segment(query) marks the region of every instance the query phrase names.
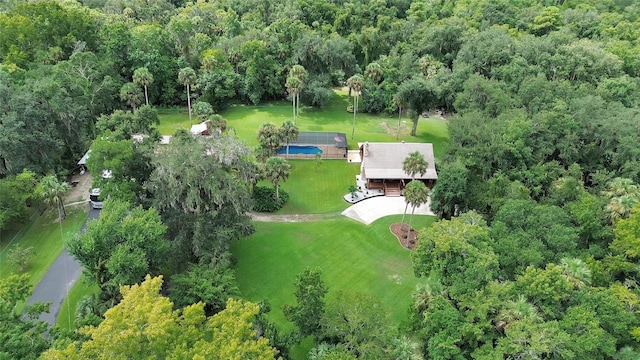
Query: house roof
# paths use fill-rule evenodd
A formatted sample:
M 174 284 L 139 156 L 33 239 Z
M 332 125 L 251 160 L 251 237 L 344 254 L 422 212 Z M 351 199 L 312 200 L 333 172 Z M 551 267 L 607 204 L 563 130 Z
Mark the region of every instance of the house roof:
M 408 157 L 410 153 L 417 151 L 423 155 L 428 164 L 426 173 L 423 175 L 417 174 L 415 179 L 429 179 L 434 180 L 438 178 L 435 166 L 435 161 L 433 151 L 433 147 L 431 143 L 401 143 L 364 143 L 360 149 L 363 150 L 362 165 L 362 170 L 367 179 L 412 179 L 402 168 L 404 159 Z
M 89 149 L 77 163 L 79 165 L 86 165 L 86 161 L 89 157 L 90 153 L 91 150 Z
M 203 123 L 197 124 L 192 125 L 191 130 L 190 128 L 190 133 L 194 135 L 200 135 L 208 131 L 207 125 L 204 121 Z

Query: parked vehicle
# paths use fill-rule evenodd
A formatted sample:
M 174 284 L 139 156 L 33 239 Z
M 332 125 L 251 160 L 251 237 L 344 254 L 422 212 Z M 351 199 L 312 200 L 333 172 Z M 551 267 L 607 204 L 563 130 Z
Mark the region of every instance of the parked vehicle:
M 90 193 L 89 199 L 90 203 L 92 209 L 102 209 L 103 205 L 103 201 L 100 197 L 101 192 L 99 188 L 93 188 Z

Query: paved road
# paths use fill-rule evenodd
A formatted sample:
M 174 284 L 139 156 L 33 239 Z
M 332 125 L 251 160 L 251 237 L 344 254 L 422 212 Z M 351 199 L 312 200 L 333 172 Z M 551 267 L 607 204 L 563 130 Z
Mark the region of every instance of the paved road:
M 60 255 L 49 269 L 35 289 L 27 303 L 32 304 L 36 302 L 51 302 L 49 313 L 42 313 L 39 319 L 47 322 L 51 326 L 55 326 L 60 308 L 68 292 L 82 273 L 82 266 L 64 249 Z M 91 209 L 86 220 L 79 231 L 80 233 L 84 232 L 88 220 L 97 219 L 100 213 L 99 210 L 95 210 Z

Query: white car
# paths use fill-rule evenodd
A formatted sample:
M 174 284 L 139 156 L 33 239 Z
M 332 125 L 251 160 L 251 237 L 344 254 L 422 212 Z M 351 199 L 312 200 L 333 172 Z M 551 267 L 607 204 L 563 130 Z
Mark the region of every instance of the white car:
M 100 196 L 101 193 L 100 188 L 93 188 L 90 193 L 89 199 L 90 203 L 92 209 L 102 209 L 103 205 L 103 202 Z

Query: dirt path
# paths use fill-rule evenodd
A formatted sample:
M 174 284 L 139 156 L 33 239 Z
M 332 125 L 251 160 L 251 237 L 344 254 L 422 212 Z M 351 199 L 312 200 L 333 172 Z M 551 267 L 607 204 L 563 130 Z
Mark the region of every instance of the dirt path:
M 68 206 L 82 204 L 87 202 L 92 183 L 91 173 L 87 172 L 82 175 L 77 174 L 72 177 L 71 182 L 77 182 L 64 197 L 64 203 Z M 249 213 L 252 220 L 260 222 L 310 222 L 319 221 L 326 219 L 327 215 L 321 214 L 289 214 L 279 215 L 264 213 L 253 213 Z
M 76 185 L 71 187 L 71 189 L 66 193 L 64 197 L 64 201 L 65 205 L 68 205 L 87 201 L 92 183 L 92 178 L 91 174 L 87 171 L 82 175 L 77 174 L 72 176 L 71 183 L 76 183 Z
M 260 222 L 312 222 L 324 220 L 325 218 L 322 214 L 293 214 L 277 215 L 273 214 L 257 213 L 252 212 L 248 214 L 252 220 Z

